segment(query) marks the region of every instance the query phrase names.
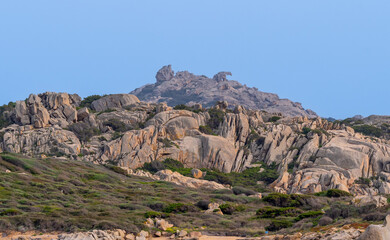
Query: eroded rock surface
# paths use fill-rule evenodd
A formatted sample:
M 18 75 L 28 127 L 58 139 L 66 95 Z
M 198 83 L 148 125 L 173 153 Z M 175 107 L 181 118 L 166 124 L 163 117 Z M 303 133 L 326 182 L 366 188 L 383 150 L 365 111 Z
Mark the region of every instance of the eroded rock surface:
M 305 110 L 300 103 L 294 102 L 287 99 L 281 99 L 275 94 L 262 92 L 255 88 L 251 88 L 232 80 L 227 80 L 226 75 L 231 75 L 231 72 L 221 72 L 217 74 L 211 79 L 203 75 L 195 75 L 186 71 L 182 71 L 175 74 L 170 65 L 160 68 L 156 76 L 157 83 L 146 85 L 131 92 L 135 95 L 142 101 L 146 101 L 155 103 L 162 102 L 166 102 L 171 106 L 175 106 L 179 104 L 186 104 L 193 105 L 197 103 L 209 107 L 213 106 L 216 101 L 226 101 L 230 104 L 235 105 L 242 105 L 247 108 L 254 109 L 264 110 L 268 112 L 273 112 L 282 113 L 287 116 L 300 116 L 317 117 L 316 113 L 310 110 Z

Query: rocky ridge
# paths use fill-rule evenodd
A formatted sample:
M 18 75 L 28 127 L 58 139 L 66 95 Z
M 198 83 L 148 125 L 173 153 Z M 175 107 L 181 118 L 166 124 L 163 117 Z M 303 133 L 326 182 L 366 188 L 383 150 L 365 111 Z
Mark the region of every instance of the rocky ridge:
M 316 113 L 309 109 L 305 110 L 300 103 L 294 102 L 287 99 L 280 99 L 278 95 L 259 91 L 257 88 L 251 88 L 241 84 L 239 82 L 227 79 L 227 75 L 233 75 L 229 72 L 220 72 L 214 75 L 212 79 L 202 75 L 195 75 L 186 71 L 182 71 L 175 74 L 170 65 L 163 67 L 156 73 L 156 84 L 149 84 L 134 90 L 130 93 L 137 96 L 140 100 L 155 103 L 166 102 L 171 106 L 182 104 L 193 105 L 198 103 L 210 108 L 218 101 L 226 101 L 232 105 L 241 105 L 246 108 L 262 110 L 272 113 L 282 113 L 287 116 L 300 116 L 317 117 Z
M 251 110 L 239 105 L 233 106 L 234 110 L 230 110 L 227 102 L 219 102 L 211 108 L 205 110 L 200 104 L 188 109 L 176 110 L 164 103 L 153 104 L 140 101 L 134 96 L 127 94 L 115 94 L 102 97 L 91 104 L 91 109 L 82 106 L 81 98 L 74 94 L 60 93 L 46 93 L 38 95 L 30 95 L 27 101 L 17 101 L 14 110 L 5 113 L 14 124 L 0 130 L 0 150 L 32 156 L 55 156 L 90 161 L 96 163 L 112 163 L 124 168 L 135 169 L 147 162 L 172 158 L 182 162 L 186 167 L 216 169 L 225 173 L 242 171 L 249 168 L 262 165 L 276 165 L 280 177 L 270 185 L 275 191 L 286 193 L 313 193 L 335 188 L 350 192 L 357 196 L 362 195 L 373 196 L 390 193 L 390 145 L 388 140 L 379 138 L 363 136 L 344 124 L 329 122 L 320 118 L 294 117 L 284 117 L 279 114 L 271 114 L 258 110 Z M 369 179 L 366 185 L 358 182 L 362 179 Z M 205 129 L 212 129 L 208 133 Z M 166 78 L 172 76 L 165 74 Z

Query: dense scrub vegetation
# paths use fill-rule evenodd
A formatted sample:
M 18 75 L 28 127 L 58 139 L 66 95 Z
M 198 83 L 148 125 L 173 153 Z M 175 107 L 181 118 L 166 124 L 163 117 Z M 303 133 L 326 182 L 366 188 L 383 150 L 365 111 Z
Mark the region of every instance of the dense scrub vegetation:
M 210 232 L 222 232 L 232 234 L 255 236 L 262 234 L 262 229 L 274 231 L 290 227 L 290 231 L 310 228 L 319 224 L 322 225 L 342 223 L 350 219 L 354 221 L 382 221 L 387 209 L 376 209 L 372 206 L 356 207 L 349 205 L 350 197 L 346 194 L 334 194 L 334 189 L 320 196 L 310 195 L 271 193 L 265 194 L 262 200 L 250 196 L 254 191 L 243 187 L 221 190 L 193 189 L 177 186 L 171 183 L 133 176 L 127 176 L 124 170 L 112 165 L 101 166 L 86 162 L 54 159 L 34 159 L 12 154 L 2 153 L 0 159 L 0 230 L 23 230 L 36 229 L 44 231 L 83 231 L 91 229 L 108 229 L 121 228 L 128 231 L 137 232 L 144 228 L 143 223 L 147 217 L 163 217 L 179 228 L 191 229 L 203 227 Z M 168 159 L 162 162 L 164 168 L 184 170 L 183 165 L 176 160 Z M 214 213 L 207 214 L 203 213 L 211 202 L 217 202 L 224 215 Z M 151 170 L 155 171 L 161 168 L 150 163 Z
M 84 107 L 91 108 L 91 103 L 96 100 L 100 99 L 103 96 L 97 95 L 92 95 L 90 96 L 89 96 L 83 99 L 80 104 L 79 107 L 82 108 Z
M 374 136 L 379 138 L 379 137 L 383 136 L 383 132 L 382 129 L 376 127 L 371 125 L 369 125 L 363 124 L 365 125 L 361 125 L 353 126 L 353 130 L 354 128 L 355 132 L 358 132 L 368 136 Z

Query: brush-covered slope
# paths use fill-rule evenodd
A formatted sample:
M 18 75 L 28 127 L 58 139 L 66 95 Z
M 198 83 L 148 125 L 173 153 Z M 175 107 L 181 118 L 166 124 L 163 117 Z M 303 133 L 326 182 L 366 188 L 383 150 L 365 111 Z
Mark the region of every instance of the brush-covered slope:
M 113 229 L 120 228 L 137 234 L 142 228 L 154 233 L 156 229 L 145 227 L 144 222 L 149 217 L 159 217 L 173 223 L 175 227 L 167 230 L 173 232 L 177 229 L 200 230 L 207 232 L 251 236 L 261 234 L 265 230 L 291 232 L 310 228 L 319 224 L 324 225 L 332 224 L 336 226 L 352 220 L 356 222 L 363 219 L 371 221 L 383 220 L 387 208 L 375 210 L 375 206 L 356 207 L 349 204 L 351 194 L 338 190 L 332 190 L 315 195 L 308 195 L 271 193 L 261 199 L 246 196 L 247 189 L 238 188 L 219 190 L 195 189 L 180 187 L 171 183 L 127 175 L 119 168 L 111 166 L 102 166 L 80 161 L 61 159 L 36 159 L 3 152 L 0 156 L 0 231 L 12 230 L 69 231 L 84 231 L 92 229 Z M 216 205 L 215 210 L 206 211 L 210 203 Z

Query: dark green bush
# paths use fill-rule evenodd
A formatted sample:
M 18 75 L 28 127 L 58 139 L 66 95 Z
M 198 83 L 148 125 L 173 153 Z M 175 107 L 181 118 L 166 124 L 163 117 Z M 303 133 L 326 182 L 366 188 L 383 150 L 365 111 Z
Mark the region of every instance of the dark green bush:
M 183 162 L 182 164 L 180 161 L 170 158 L 165 159 L 163 162 L 162 162 L 166 169 L 169 169 L 174 171 L 175 169 L 179 169 L 184 168 Z
M 271 122 L 276 122 L 280 119 L 282 118 L 278 116 L 272 116 L 271 119 L 270 117 L 268 121 Z
M 226 204 L 221 204 L 219 207 L 221 210 L 223 214 L 232 215 L 236 210 L 236 206 L 233 205 L 228 203 L 224 203 Z
M 96 100 L 100 99 L 103 96 L 97 95 L 92 95 L 90 96 L 89 96 L 83 99 L 80 104 L 79 107 L 83 108 L 84 107 L 91 108 L 91 103 Z
M 271 231 L 277 231 L 281 229 L 286 228 L 292 227 L 293 223 L 291 221 L 287 220 L 275 220 L 277 219 L 273 220 L 272 221 L 270 225 L 266 227 L 266 230 Z
M 172 203 L 163 209 L 163 212 L 168 213 L 180 213 L 193 212 L 197 211 L 195 206 L 190 204 L 178 203 Z
M 125 132 L 131 130 L 132 128 L 121 121 L 119 119 L 113 118 L 114 119 L 110 119 L 104 122 L 103 123 L 104 126 L 108 126 L 112 128 L 114 131 L 119 132 Z
M 0 216 L 12 216 L 21 214 L 21 211 L 17 209 L 12 208 L 8 208 L 10 209 L 7 209 L 0 211 Z
M 335 197 L 336 197 L 336 198 L 348 196 L 352 196 L 353 195 L 347 192 L 339 189 L 329 189 L 329 190 L 321 192 L 314 194 L 317 196 L 318 196 Z
M 306 135 L 313 130 L 307 127 L 303 127 L 302 129 L 302 133 Z
M 166 169 L 164 164 L 160 161 L 154 160 L 156 161 L 153 161 L 148 163 L 144 163 L 144 164 L 142 168 L 142 170 L 148 171 L 152 173 L 155 173 L 161 170 L 162 170 Z
M 371 181 L 369 178 L 360 177 L 359 179 L 355 180 L 355 183 L 360 184 L 366 185 L 370 185 Z
M 208 126 L 200 125 L 199 127 L 199 131 L 205 134 L 212 135 L 216 135 L 213 130 L 212 130 L 210 126 L 206 125 Z
M 374 126 L 370 125 L 357 125 L 359 126 L 355 126 L 351 127 L 356 131 L 354 132 L 358 132 L 368 136 L 374 136 L 379 138 L 380 137 L 383 135 L 383 130 Z
M 321 210 L 317 211 L 310 211 L 303 213 L 299 215 L 298 216 L 296 219 L 296 221 L 303 220 L 301 219 L 307 218 L 311 218 L 320 216 L 324 214 Z
M 211 202 L 207 200 L 201 200 L 197 202 L 196 205 L 198 207 L 203 210 L 207 210 L 209 205 Z
M 269 194 L 263 198 L 263 201 L 267 202 L 274 206 L 283 207 L 298 207 L 307 204 L 307 199 L 312 197 L 306 195 L 298 194 L 291 194 L 275 193 L 271 193 Z
M 213 108 L 210 108 L 208 112 L 210 116 L 210 118 L 207 125 L 210 126 L 211 129 L 218 129 L 219 125 L 223 122 L 225 115 L 225 114 L 222 110 Z
M 153 218 L 151 219 L 156 218 L 161 218 L 163 214 L 163 213 L 153 211 L 149 211 L 144 214 L 145 218 Z
M 273 207 L 264 207 L 262 208 L 261 208 L 256 211 L 256 215 L 260 217 L 261 218 L 273 218 L 281 216 L 287 217 L 288 216 L 295 216 L 303 211 L 294 207 L 275 208 Z

